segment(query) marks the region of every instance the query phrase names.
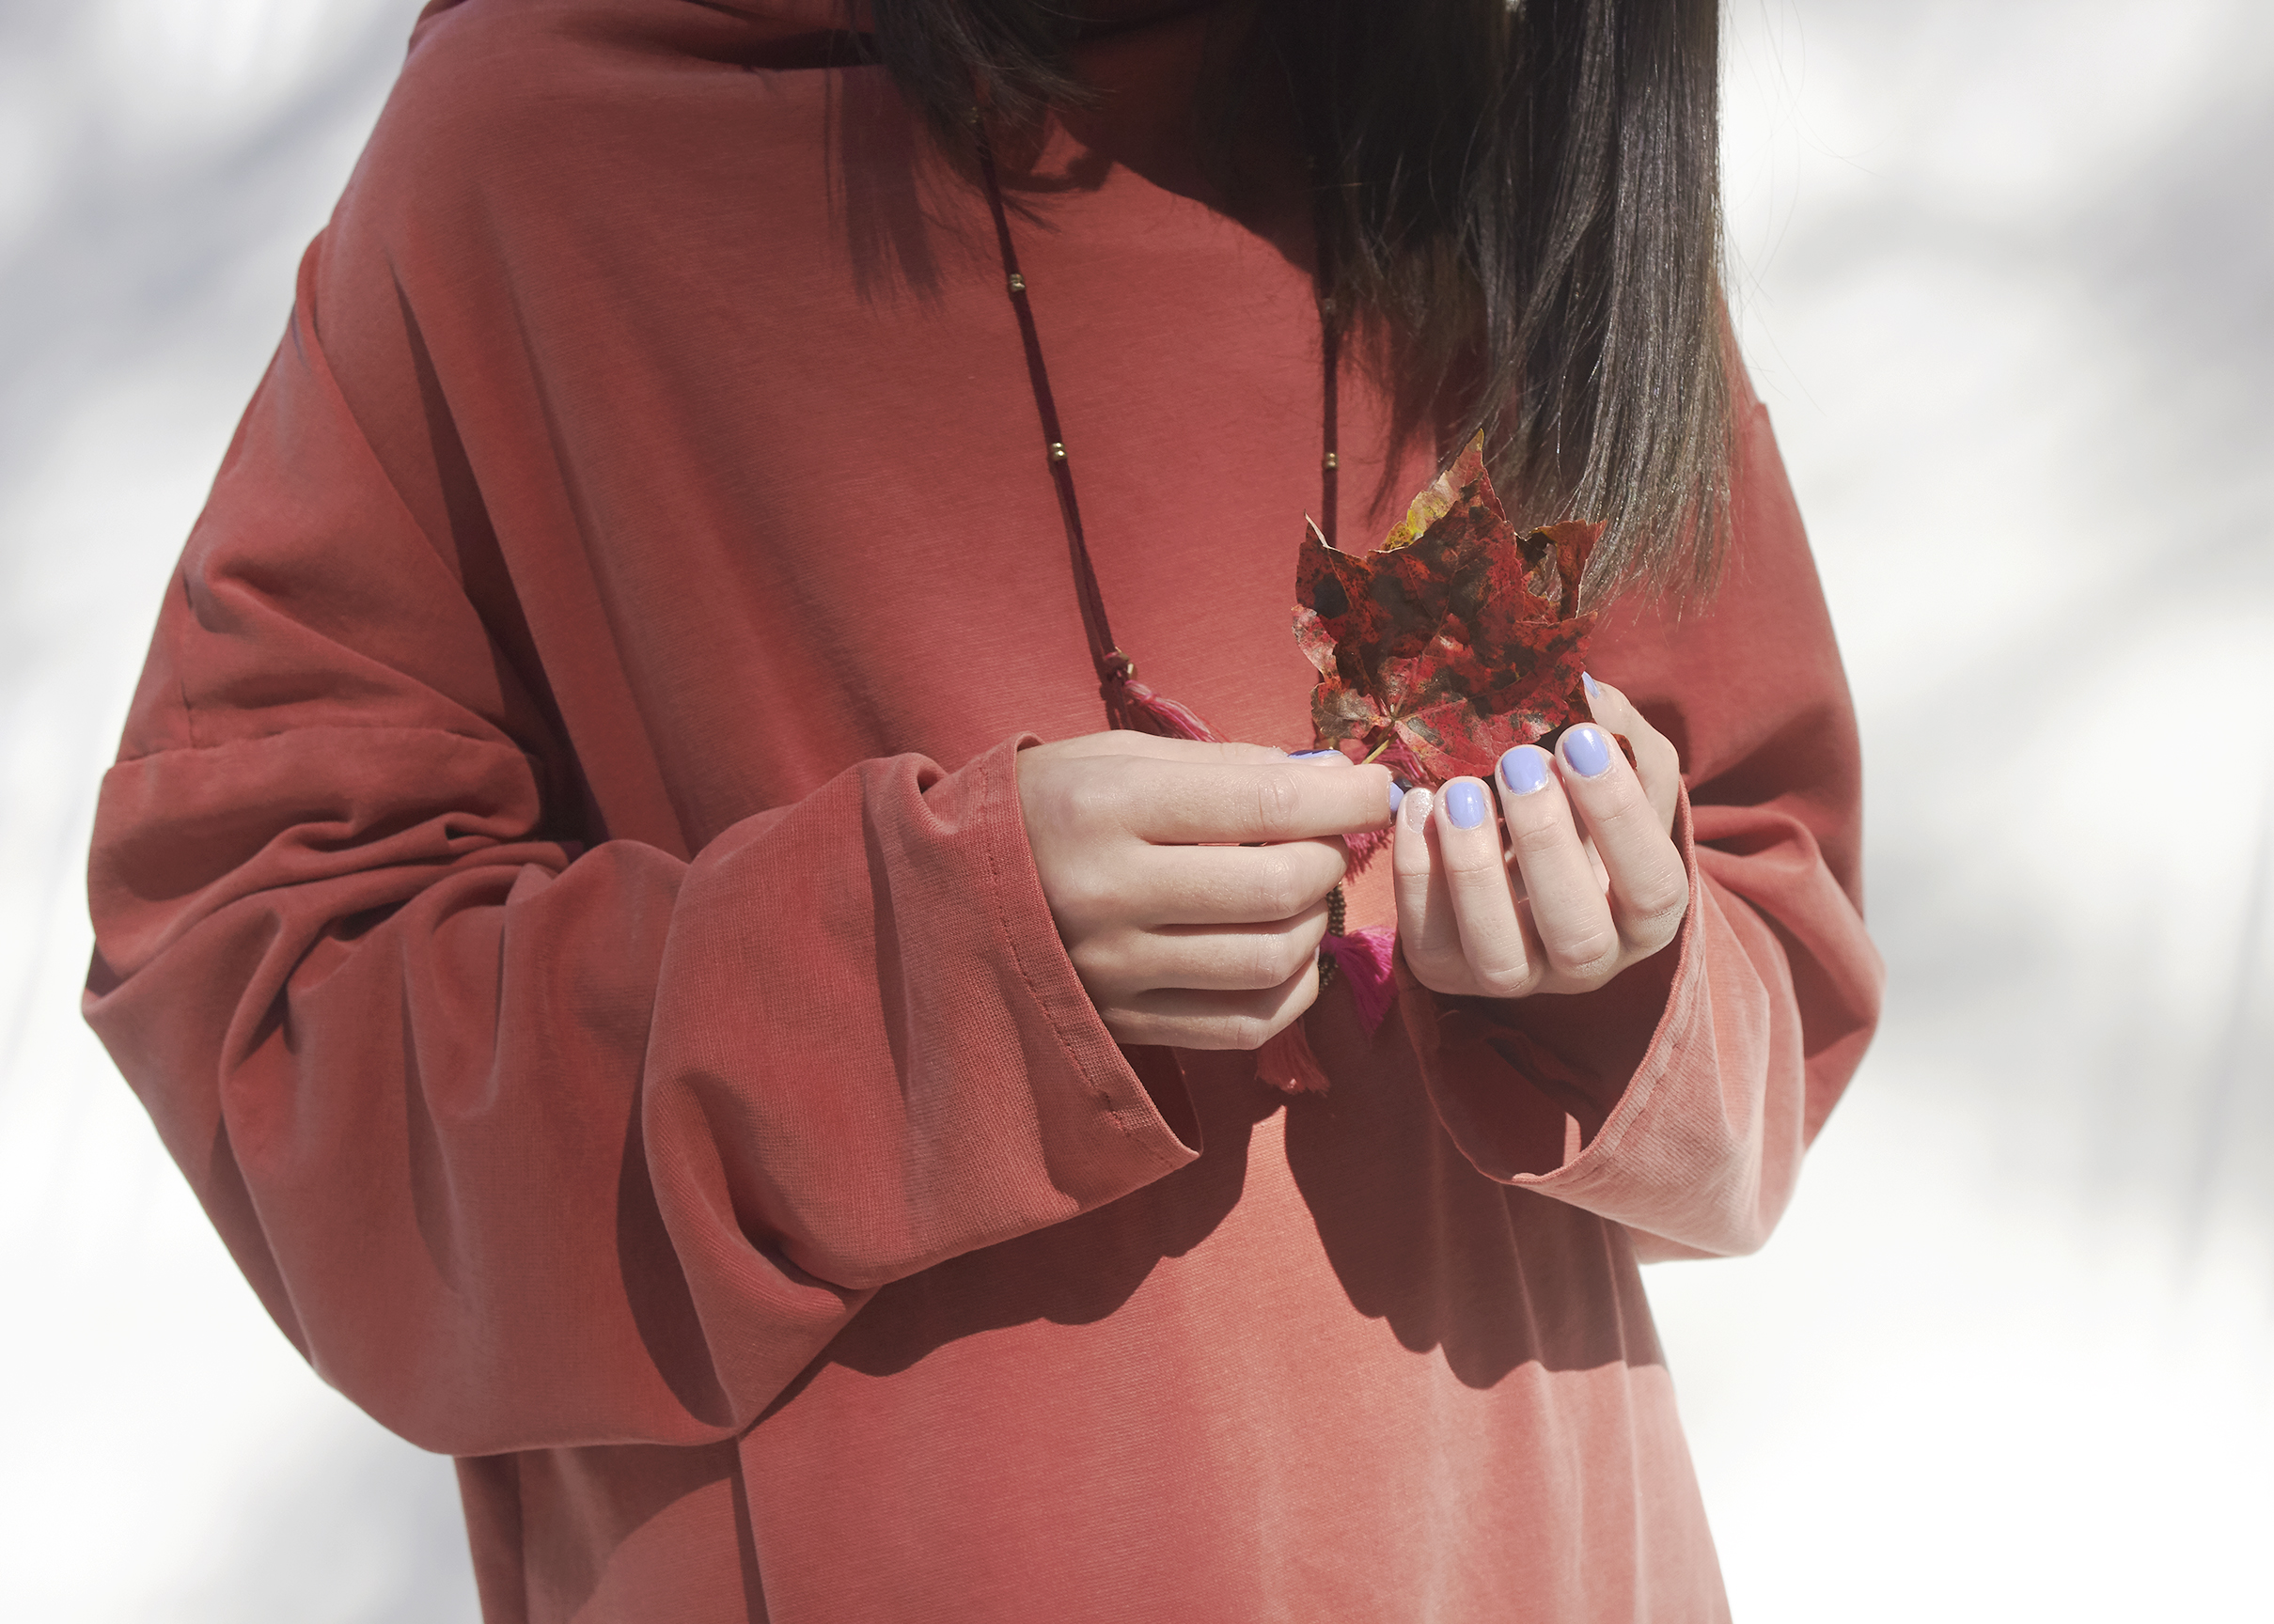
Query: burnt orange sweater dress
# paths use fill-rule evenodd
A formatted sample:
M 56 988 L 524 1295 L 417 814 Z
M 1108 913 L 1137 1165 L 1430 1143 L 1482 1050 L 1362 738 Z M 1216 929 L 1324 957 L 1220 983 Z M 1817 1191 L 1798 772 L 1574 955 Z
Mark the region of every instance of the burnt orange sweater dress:
M 1309 1019 L 1332 1089 L 1290 1101 L 1231 1054 L 1137 1072 L 1100 1023 L 1058 942 L 1026 848 L 1013 775 L 1020 741 L 1095 730 L 1101 712 L 983 195 L 929 144 L 879 70 L 820 67 L 835 8 L 680 0 L 470 0 L 429 7 L 378 133 L 302 272 L 292 320 L 182 558 L 98 817 L 89 1015 L 275 1320 L 328 1382 L 410 1441 L 457 1456 L 490 1620 L 1711 1620 L 1726 1608 L 1637 1259 L 1759 1245 L 1874 1024 L 1880 974 L 1858 913 L 1858 747 L 1827 614 L 1764 414 L 1741 403 L 1733 565 L 1709 613 L 1612 612 L 1592 656 L 1681 748 L 1694 898 L 1679 943 L 1595 995 L 1489 1004 L 1407 989 L 1371 1036 L 1338 986 Z M 1230 218 L 1179 154 L 1190 22 L 1084 48 L 1102 98 L 1009 178 L 1024 258 L 1116 631 L 1153 681 L 1237 739 L 1305 747 L 1310 672 L 1288 631 L 1297 539 L 1317 492 L 1318 354 L 1305 232 Z M 1382 396 L 1357 368 L 1341 399 L 1345 544 L 1376 537 L 1433 469 L 1434 446 L 1391 451 Z

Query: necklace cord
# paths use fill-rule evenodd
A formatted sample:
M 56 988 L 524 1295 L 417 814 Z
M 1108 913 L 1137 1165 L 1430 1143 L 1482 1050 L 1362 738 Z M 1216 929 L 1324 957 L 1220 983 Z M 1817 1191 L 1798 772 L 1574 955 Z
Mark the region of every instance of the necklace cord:
M 992 148 L 982 121 L 975 129 L 976 155 L 996 230 L 1007 292 L 1013 307 L 1068 546 L 1073 576 L 1090 650 L 1110 722 L 1117 726 L 1139 726 L 1142 731 L 1159 730 L 1132 714 L 1131 699 L 1174 713 L 1177 731 L 1184 732 L 1184 710 L 1132 683 L 1136 664 L 1115 640 L 1084 533 L 1069 450 L 1056 405 L 1025 278 L 1021 272 Z M 1316 292 L 1321 326 L 1323 374 L 1322 529 L 1330 545 L 1336 539 L 1339 410 L 1338 390 L 1339 321 L 1332 291 L 1329 240 L 1320 220 Z M 1189 718 L 1200 737 L 1214 736 L 1195 718 Z
M 1007 290 L 1013 305 L 1066 536 L 1074 585 L 1109 726 L 1167 737 L 1214 741 L 1219 737 L 1189 709 L 1135 680 L 1135 663 L 1115 643 L 1085 539 L 1069 456 L 984 123 L 976 119 L 976 153 L 996 233 Z M 1321 231 L 1316 292 L 1321 326 L 1324 378 L 1322 523 L 1330 543 L 1335 534 L 1338 407 L 1337 395 L 1338 334 L 1326 234 Z M 1329 1083 L 1297 1021 L 1279 1031 L 1257 1053 L 1257 1075 L 1286 1092 L 1325 1091 Z M 1345 925 L 1342 887 L 1338 883 L 1329 897 L 1329 930 L 1340 940 Z M 1341 960 L 1322 946 L 1316 972 L 1321 991 L 1334 978 Z
M 981 130 L 976 149 L 996 233 L 1008 291 L 1014 309 L 1045 445 L 1047 463 L 1057 495 L 1069 546 L 1070 558 L 1093 664 L 1102 684 L 1126 679 L 1135 666 L 1113 638 L 1102 594 L 1088 550 L 1070 461 L 1023 274 L 1020 271 L 990 143 Z
M 1339 351 L 1341 320 L 1335 285 L 1333 255 L 1334 240 L 1327 224 L 1328 195 L 1321 190 L 1314 211 L 1314 288 L 1320 320 L 1323 380 L 1322 396 L 1322 500 L 1319 523 L 1328 546 L 1339 546 L 1337 520 L 1339 457 Z

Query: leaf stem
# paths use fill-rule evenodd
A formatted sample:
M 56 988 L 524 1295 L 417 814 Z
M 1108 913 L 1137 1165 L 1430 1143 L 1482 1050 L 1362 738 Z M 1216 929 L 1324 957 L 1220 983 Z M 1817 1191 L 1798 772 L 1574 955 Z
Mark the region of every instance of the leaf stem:
M 1361 761 L 1359 765 L 1372 764 L 1394 741 L 1396 736 L 1393 728 Z

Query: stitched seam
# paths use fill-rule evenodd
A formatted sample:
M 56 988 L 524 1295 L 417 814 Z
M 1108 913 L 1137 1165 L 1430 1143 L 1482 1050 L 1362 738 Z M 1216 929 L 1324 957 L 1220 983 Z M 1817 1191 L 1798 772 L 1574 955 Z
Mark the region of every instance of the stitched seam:
M 1123 1136 L 1140 1148 L 1161 1167 L 1173 1172 L 1177 1164 L 1142 1138 L 1115 1105 L 1109 1093 L 1092 1080 L 1090 1073 L 1047 1002 L 1041 995 L 1003 911 L 1003 876 L 994 840 L 990 840 L 987 851 L 993 901 L 992 918 L 1030 1000 L 1043 1014 L 1053 1036 L 1090 1091 L 1092 1101 Z M 1015 777 L 1010 791 L 1015 799 Z

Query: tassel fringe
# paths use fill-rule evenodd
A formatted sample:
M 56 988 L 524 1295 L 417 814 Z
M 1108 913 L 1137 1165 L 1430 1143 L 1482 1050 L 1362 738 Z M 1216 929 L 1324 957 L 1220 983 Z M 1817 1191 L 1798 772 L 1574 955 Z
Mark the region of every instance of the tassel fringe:
M 1337 963 L 1341 977 L 1348 982 L 1357 1010 L 1370 1038 L 1378 1029 L 1395 997 L 1394 968 L 1395 931 L 1393 927 L 1370 927 L 1346 935 L 1328 935 L 1322 947 Z
M 1362 873 L 1378 855 L 1389 847 L 1393 835 L 1391 830 L 1361 831 L 1342 837 L 1348 858 L 1346 874 L 1353 875 Z
M 1298 1019 L 1277 1034 L 1256 1052 L 1256 1071 L 1260 1079 L 1291 1095 L 1307 1092 L 1324 1094 L 1328 1090 L 1329 1081 L 1308 1042 L 1302 1019 Z
M 1118 727 L 1165 738 L 1222 742 L 1221 737 L 1186 707 L 1127 677 L 1109 679 L 1100 688 L 1110 721 Z

